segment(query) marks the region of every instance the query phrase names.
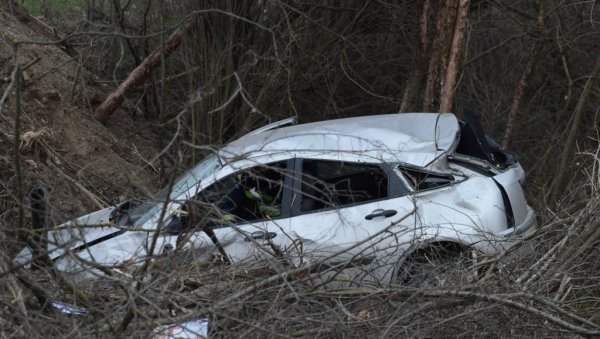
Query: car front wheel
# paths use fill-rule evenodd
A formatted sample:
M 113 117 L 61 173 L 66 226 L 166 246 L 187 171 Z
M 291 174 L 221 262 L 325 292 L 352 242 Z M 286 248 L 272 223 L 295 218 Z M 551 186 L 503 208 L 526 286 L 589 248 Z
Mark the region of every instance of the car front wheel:
M 477 277 L 477 271 L 472 269 L 474 262 L 470 250 L 457 244 L 451 243 L 438 243 L 429 245 L 425 248 L 417 250 L 408 256 L 400 268 L 397 275 L 397 282 L 401 285 L 406 287 L 423 288 L 446 287 L 457 287 L 472 283 Z

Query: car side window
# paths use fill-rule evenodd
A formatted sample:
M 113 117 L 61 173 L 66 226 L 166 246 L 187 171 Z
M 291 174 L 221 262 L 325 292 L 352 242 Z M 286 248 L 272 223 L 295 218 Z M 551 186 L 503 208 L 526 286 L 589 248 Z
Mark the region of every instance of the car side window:
M 282 201 L 287 161 L 273 163 L 257 166 L 231 174 L 210 185 L 184 204 L 182 208 L 186 217 L 178 221 L 179 225 L 175 224 L 167 230 L 172 233 L 191 227 L 214 226 L 268 220 L 276 218 L 281 214 Z
M 452 175 L 440 173 L 433 173 L 416 169 L 414 168 L 400 167 L 399 169 L 407 179 L 410 184 L 415 191 L 419 191 L 424 190 L 433 189 L 449 185 L 456 181 Z
M 235 173 L 219 181 L 202 191 L 197 198 L 200 203 L 210 204 L 219 209 L 225 221 L 235 221 L 239 222 L 272 219 L 277 217 L 281 214 L 282 199 L 287 161 L 256 166 L 252 168 Z
M 302 165 L 302 181 L 301 188 L 302 194 L 300 211 L 306 212 L 363 203 L 388 197 L 388 179 L 386 174 L 379 166 L 371 164 L 343 162 L 336 161 L 304 159 Z

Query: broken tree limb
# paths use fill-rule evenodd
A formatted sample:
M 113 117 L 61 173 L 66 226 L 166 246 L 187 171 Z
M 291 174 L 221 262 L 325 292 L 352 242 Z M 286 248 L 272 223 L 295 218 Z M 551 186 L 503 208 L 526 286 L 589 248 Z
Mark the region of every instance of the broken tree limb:
M 195 21 L 195 17 L 191 17 L 185 21 L 183 25 L 173 32 L 165 42 L 164 46 L 156 48 L 152 53 L 137 66 L 119 86 L 116 90 L 109 95 L 95 111 L 95 115 L 96 119 L 103 123 L 107 121 L 110 116 L 123 102 L 125 98 L 129 94 L 146 80 L 151 73 L 161 62 L 162 58 L 166 58 L 176 50 L 180 45 L 184 36 L 193 30 Z

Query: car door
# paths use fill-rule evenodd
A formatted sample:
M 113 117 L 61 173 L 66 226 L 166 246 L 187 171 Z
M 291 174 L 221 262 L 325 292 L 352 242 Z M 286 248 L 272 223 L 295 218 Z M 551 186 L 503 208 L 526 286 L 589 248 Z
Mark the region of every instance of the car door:
M 288 175 L 288 167 L 293 160 L 288 159 L 262 164 L 257 162 L 248 167 L 243 165 L 240 170 L 230 168 L 225 170 L 225 174 L 207 186 L 186 202 L 188 207 L 184 207 L 185 218 L 169 231 L 179 234 L 187 233 L 185 240 L 188 247 L 193 247 L 204 253 L 209 253 L 231 262 L 237 262 L 256 258 L 277 256 L 278 249 L 275 243 L 283 238 L 282 230 L 286 228 L 291 212 L 291 186 L 293 178 Z M 195 215 L 194 221 L 185 221 Z
M 415 221 L 413 202 L 408 190 L 393 171 L 384 164 L 375 164 L 332 160 L 310 159 L 303 159 L 296 164 L 297 175 L 292 196 L 293 212 L 286 234 L 288 247 L 287 251 L 297 264 L 308 264 L 325 259 L 326 265 L 318 265 L 321 270 L 338 266 L 353 275 L 352 279 L 369 277 L 376 281 L 390 274 L 403 250 L 408 247 Z

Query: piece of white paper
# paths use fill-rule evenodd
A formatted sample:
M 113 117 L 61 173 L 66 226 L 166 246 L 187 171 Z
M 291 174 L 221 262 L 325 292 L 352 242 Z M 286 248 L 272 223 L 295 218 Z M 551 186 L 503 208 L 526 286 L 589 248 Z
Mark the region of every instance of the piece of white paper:
M 158 327 L 153 330 L 155 334 L 154 339 L 204 339 L 208 338 L 208 319 L 201 319 L 199 320 L 195 320 L 178 324 L 163 325 Z

